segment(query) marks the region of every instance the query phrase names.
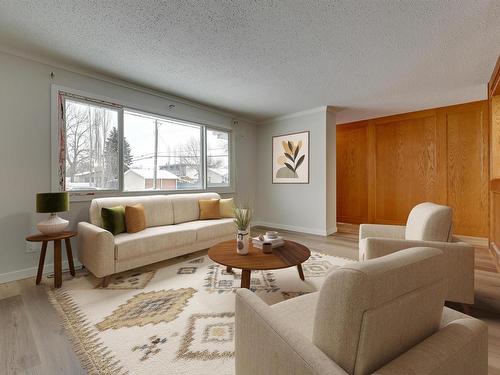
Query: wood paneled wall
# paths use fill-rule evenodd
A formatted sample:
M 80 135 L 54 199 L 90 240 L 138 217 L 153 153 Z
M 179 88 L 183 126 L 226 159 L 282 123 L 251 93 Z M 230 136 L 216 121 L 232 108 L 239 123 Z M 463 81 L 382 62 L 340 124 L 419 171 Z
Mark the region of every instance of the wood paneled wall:
M 421 202 L 430 201 L 451 206 L 454 210 L 454 233 L 467 236 L 487 237 L 489 221 L 488 176 L 488 101 L 470 103 L 380 118 L 337 126 L 337 221 L 347 223 L 367 223 L 404 224 L 412 207 Z
M 490 113 L 490 169 L 490 199 L 491 203 L 490 208 L 490 249 L 495 256 L 498 268 L 500 271 L 500 56 L 499 56 L 495 67 L 488 85 L 488 94 Z

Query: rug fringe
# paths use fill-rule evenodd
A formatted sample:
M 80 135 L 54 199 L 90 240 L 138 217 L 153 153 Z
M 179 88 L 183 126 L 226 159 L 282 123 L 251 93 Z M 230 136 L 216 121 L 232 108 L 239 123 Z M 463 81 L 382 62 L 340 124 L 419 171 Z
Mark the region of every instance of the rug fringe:
M 67 336 L 73 347 L 74 351 L 79 359 L 82 366 L 90 375 L 125 375 L 129 372 L 124 370 L 120 363 L 98 337 L 98 335 L 95 330 L 90 324 L 85 322 L 86 316 L 80 310 L 68 293 L 62 290 L 56 291 L 46 288 L 49 300 L 62 320 L 62 325 L 65 329 Z

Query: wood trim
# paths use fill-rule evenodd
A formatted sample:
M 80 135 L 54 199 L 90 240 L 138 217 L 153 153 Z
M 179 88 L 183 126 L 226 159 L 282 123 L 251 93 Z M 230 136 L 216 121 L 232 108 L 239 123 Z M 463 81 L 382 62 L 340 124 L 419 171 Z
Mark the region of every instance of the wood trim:
M 495 243 L 496 242 L 491 242 L 490 245 L 489 249 L 492 256 L 495 262 L 495 265 L 498 273 L 499 272 L 500 274 L 500 250 Z
M 498 232 L 497 224 L 500 220 L 500 213 L 498 208 L 499 204 L 500 186 L 500 179 L 498 175 L 498 167 L 495 160 L 500 150 L 497 142 L 499 138 L 498 131 L 497 115 L 499 111 L 500 102 L 498 100 L 498 95 L 500 95 L 500 56 L 499 56 L 489 82 L 488 83 L 488 103 L 489 107 L 488 114 L 489 150 L 490 165 L 489 169 L 490 211 L 490 215 L 489 224 L 490 228 L 489 233 L 490 253 L 494 256 L 497 268 L 500 273 L 500 257 Z
M 368 128 L 368 194 L 368 218 L 369 222 L 373 222 L 377 216 L 376 209 L 376 205 L 369 203 L 371 202 L 375 202 L 376 198 L 377 175 L 376 160 L 376 131 L 375 124 L 369 123 Z
M 491 76 L 490 80 L 488 84 L 488 91 L 489 97 L 500 95 L 500 55 L 497 60 L 496 64 Z

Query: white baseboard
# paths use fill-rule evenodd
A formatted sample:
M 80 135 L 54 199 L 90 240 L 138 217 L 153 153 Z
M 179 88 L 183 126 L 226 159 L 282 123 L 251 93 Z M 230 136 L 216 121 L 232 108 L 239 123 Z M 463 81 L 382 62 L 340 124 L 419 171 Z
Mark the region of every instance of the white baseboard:
M 32 267 L 0 274 L 0 284 L 1 284 L 13 281 L 20 280 L 36 276 L 38 267 Z M 54 273 L 54 264 L 45 264 L 44 269 L 44 275 Z M 62 267 L 63 271 L 69 270 L 68 260 L 62 262 Z M 75 259 L 75 268 L 78 268 L 82 265 L 77 261 Z
M 321 229 L 304 227 L 288 225 L 284 224 L 267 222 L 263 221 L 257 221 L 252 223 L 253 226 L 261 226 L 273 228 L 278 229 L 287 230 L 296 232 L 326 236 L 337 231 L 336 227 L 325 230 Z
M 333 234 L 337 232 L 338 230 L 337 226 L 333 226 L 335 227 L 332 227 L 328 229 L 327 230 L 326 236 L 327 234 L 327 236 Z

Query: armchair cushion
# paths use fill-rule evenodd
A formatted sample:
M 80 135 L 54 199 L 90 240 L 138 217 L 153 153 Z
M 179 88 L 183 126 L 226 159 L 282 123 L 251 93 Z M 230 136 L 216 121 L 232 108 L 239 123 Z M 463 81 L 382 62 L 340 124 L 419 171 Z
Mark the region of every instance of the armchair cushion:
M 308 338 L 310 340 L 312 340 L 312 336 L 317 299 L 318 300 L 319 292 L 313 292 L 299 297 L 301 298 L 294 298 L 272 305 L 271 309 L 275 312 L 277 317 L 286 321 L 295 322 L 301 322 L 296 327 L 297 332 Z
M 452 216 L 452 209 L 449 207 L 428 202 L 424 202 L 414 207 L 409 214 L 406 226 L 405 239 L 410 240 L 436 241 L 445 242 L 451 240 Z
M 405 235 L 406 227 L 399 225 L 392 225 L 370 224 L 361 224 L 359 230 L 359 240 L 361 240 L 370 237 L 379 237 L 401 239 L 405 239 Z
M 433 375 L 488 374 L 488 341 L 487 326 L 483 322 L 445 307 L 443 311 L 442 325 L 439 331 L 376 371 L 375 374 L 380 375 L 406 374 L 411 375 Z
M 302 323 L 279 314 L 275 308 L 267 305 L 254 293 L 246 289 L 237 289 L 236 294 L 236 305 L 235 366 L 236 374 L 241 375 L 269 374 L 278 375 L 348 375 L 345 371 L 322 351 L 312 344 L 310 340 L 295 329 Z M 307 295 L 295 298 L 296 299 L 308 298 Z
M 371 373 L 435 332 L 439 328 L 446 290 L 445 276 L 442 271 L 445 267 L 443 254 L 440 250 L 431 248 L 411 248 L 365 262 L 351 263 L 333 271 L 328 275 L 319 293 L 313 332 L 313 343 L 329 356 L 347 372 L 353 374 L 366 374 Z

